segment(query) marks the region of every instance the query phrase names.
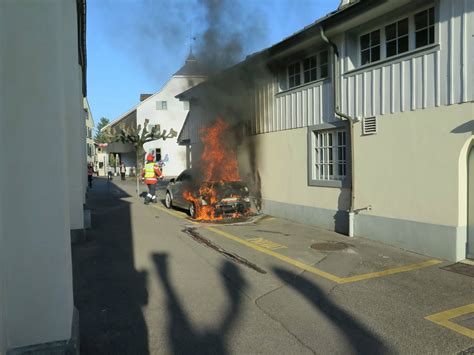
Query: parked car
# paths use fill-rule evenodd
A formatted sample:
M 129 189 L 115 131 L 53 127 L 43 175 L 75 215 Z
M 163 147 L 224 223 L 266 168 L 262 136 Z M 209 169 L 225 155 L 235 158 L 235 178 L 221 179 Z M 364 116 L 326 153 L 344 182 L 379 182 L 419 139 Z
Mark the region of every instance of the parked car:
M 199 176 L 198 172 L 192 169 L 186 169 L 175 179 L 171 179 L 167 187 L 165 202 L 166 208 L 179 207 L 188 210 L 191 217 L 196 218 L 199 210 L 205 207 L 205 211 L 212 211 L 214 217 L 230 215 L 237 213 L 244 214 L 250 210 L 250 205 L 249 190 L 245 183 L 241 181 L 228 181 L 224 182 L 210 181 L 199 182 Z

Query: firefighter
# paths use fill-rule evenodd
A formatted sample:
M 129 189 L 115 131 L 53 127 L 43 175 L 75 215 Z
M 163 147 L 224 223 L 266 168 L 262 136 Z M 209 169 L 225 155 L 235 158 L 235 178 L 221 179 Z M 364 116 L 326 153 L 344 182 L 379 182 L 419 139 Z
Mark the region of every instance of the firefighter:
M 158 179 L 162 178 L 162 174 L 158 164 L 154 162 L 154 158 L 152 154 L 148 154 L 146 158 L 146 163 L 141 175 L 148 187 L 149 191 L 146 196 L 144 202 L 147 206 L 150 202 L 157 203 L 156 192 L 156 186 Z

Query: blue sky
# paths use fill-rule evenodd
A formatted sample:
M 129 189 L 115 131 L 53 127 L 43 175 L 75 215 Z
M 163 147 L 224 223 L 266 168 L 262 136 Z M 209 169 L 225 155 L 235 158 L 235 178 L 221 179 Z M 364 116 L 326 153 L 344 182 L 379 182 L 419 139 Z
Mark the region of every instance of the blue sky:
M 188 54 L 191 41 L 196 51 L 203 42 L 203 34 L 209 26 L 215 26 L 220 34 L 231 33 L 240 40 L 242 47 L 237 60 L 244 60 L 246 55 L 260 50 L 278 42 L 337 8 L 340 0 L 92 0 L 87 2 L 88 97 L 93 116 L 96 124 L 102 116 L 112 120 L 138 103 L 140 93 L 153 93 L 158 91 L 163 85 L 183 64 Z M 215 4 L 223 4 L 227 6 L 221 11 L 215 11 Z M 205 4 L 211 7 L 211 14 L 207 13 Z M 214 16 L 214 20 L 208 21 L 206 16 Z

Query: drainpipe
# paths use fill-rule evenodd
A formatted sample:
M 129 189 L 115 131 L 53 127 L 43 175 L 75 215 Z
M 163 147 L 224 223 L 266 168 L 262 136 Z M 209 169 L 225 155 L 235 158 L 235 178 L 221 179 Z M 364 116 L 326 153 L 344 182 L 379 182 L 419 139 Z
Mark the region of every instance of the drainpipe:
M 340 111 L 339 85 L 340 73 L 339 52 L 336 44 L 327 37 L 322 26 L 319 26 L 321 38 L 332 47 L 334 56 L 333 60 L 332 71 L 333 94 L 334 108 L 334 113 L 341 118 L 349 121 L 349 128 L 351 151 L 351 193 L 349 213 L 349 236 L 354 237 L 354 219 L 355 213 L 354 208 L 355 192 L 354 161 L 354 126 L 355 118 L 341 112 Z

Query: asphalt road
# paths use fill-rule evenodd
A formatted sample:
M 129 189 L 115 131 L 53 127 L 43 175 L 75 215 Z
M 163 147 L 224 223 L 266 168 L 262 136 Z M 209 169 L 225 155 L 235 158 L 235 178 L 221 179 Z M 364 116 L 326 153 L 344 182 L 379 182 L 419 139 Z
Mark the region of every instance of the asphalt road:
M 474 347 L 474 278 L 442 270 L 448 262 L 410 253 L 360 238 L 349 239 L 334 233 L 274 218 L 263 218 L 247 224 L 230 226 L 194 224 L 183 211 L 165 209 L 161 203 L 147 206 L 136 196 L 133 181 L 123 181 L 96 179 L 87 199 L 92 213 L 93 228 L 88 232 L 88 241 L 73 247 L 74 284 L 75 304 L 80 313 L 81 353 L 89 354 L 458 354 Z M 318 242 L 345 243 L 340 251 L 320 251 L 312 249 L 311 245 Z M 441 313 L 430 320 L 426 317 Z

